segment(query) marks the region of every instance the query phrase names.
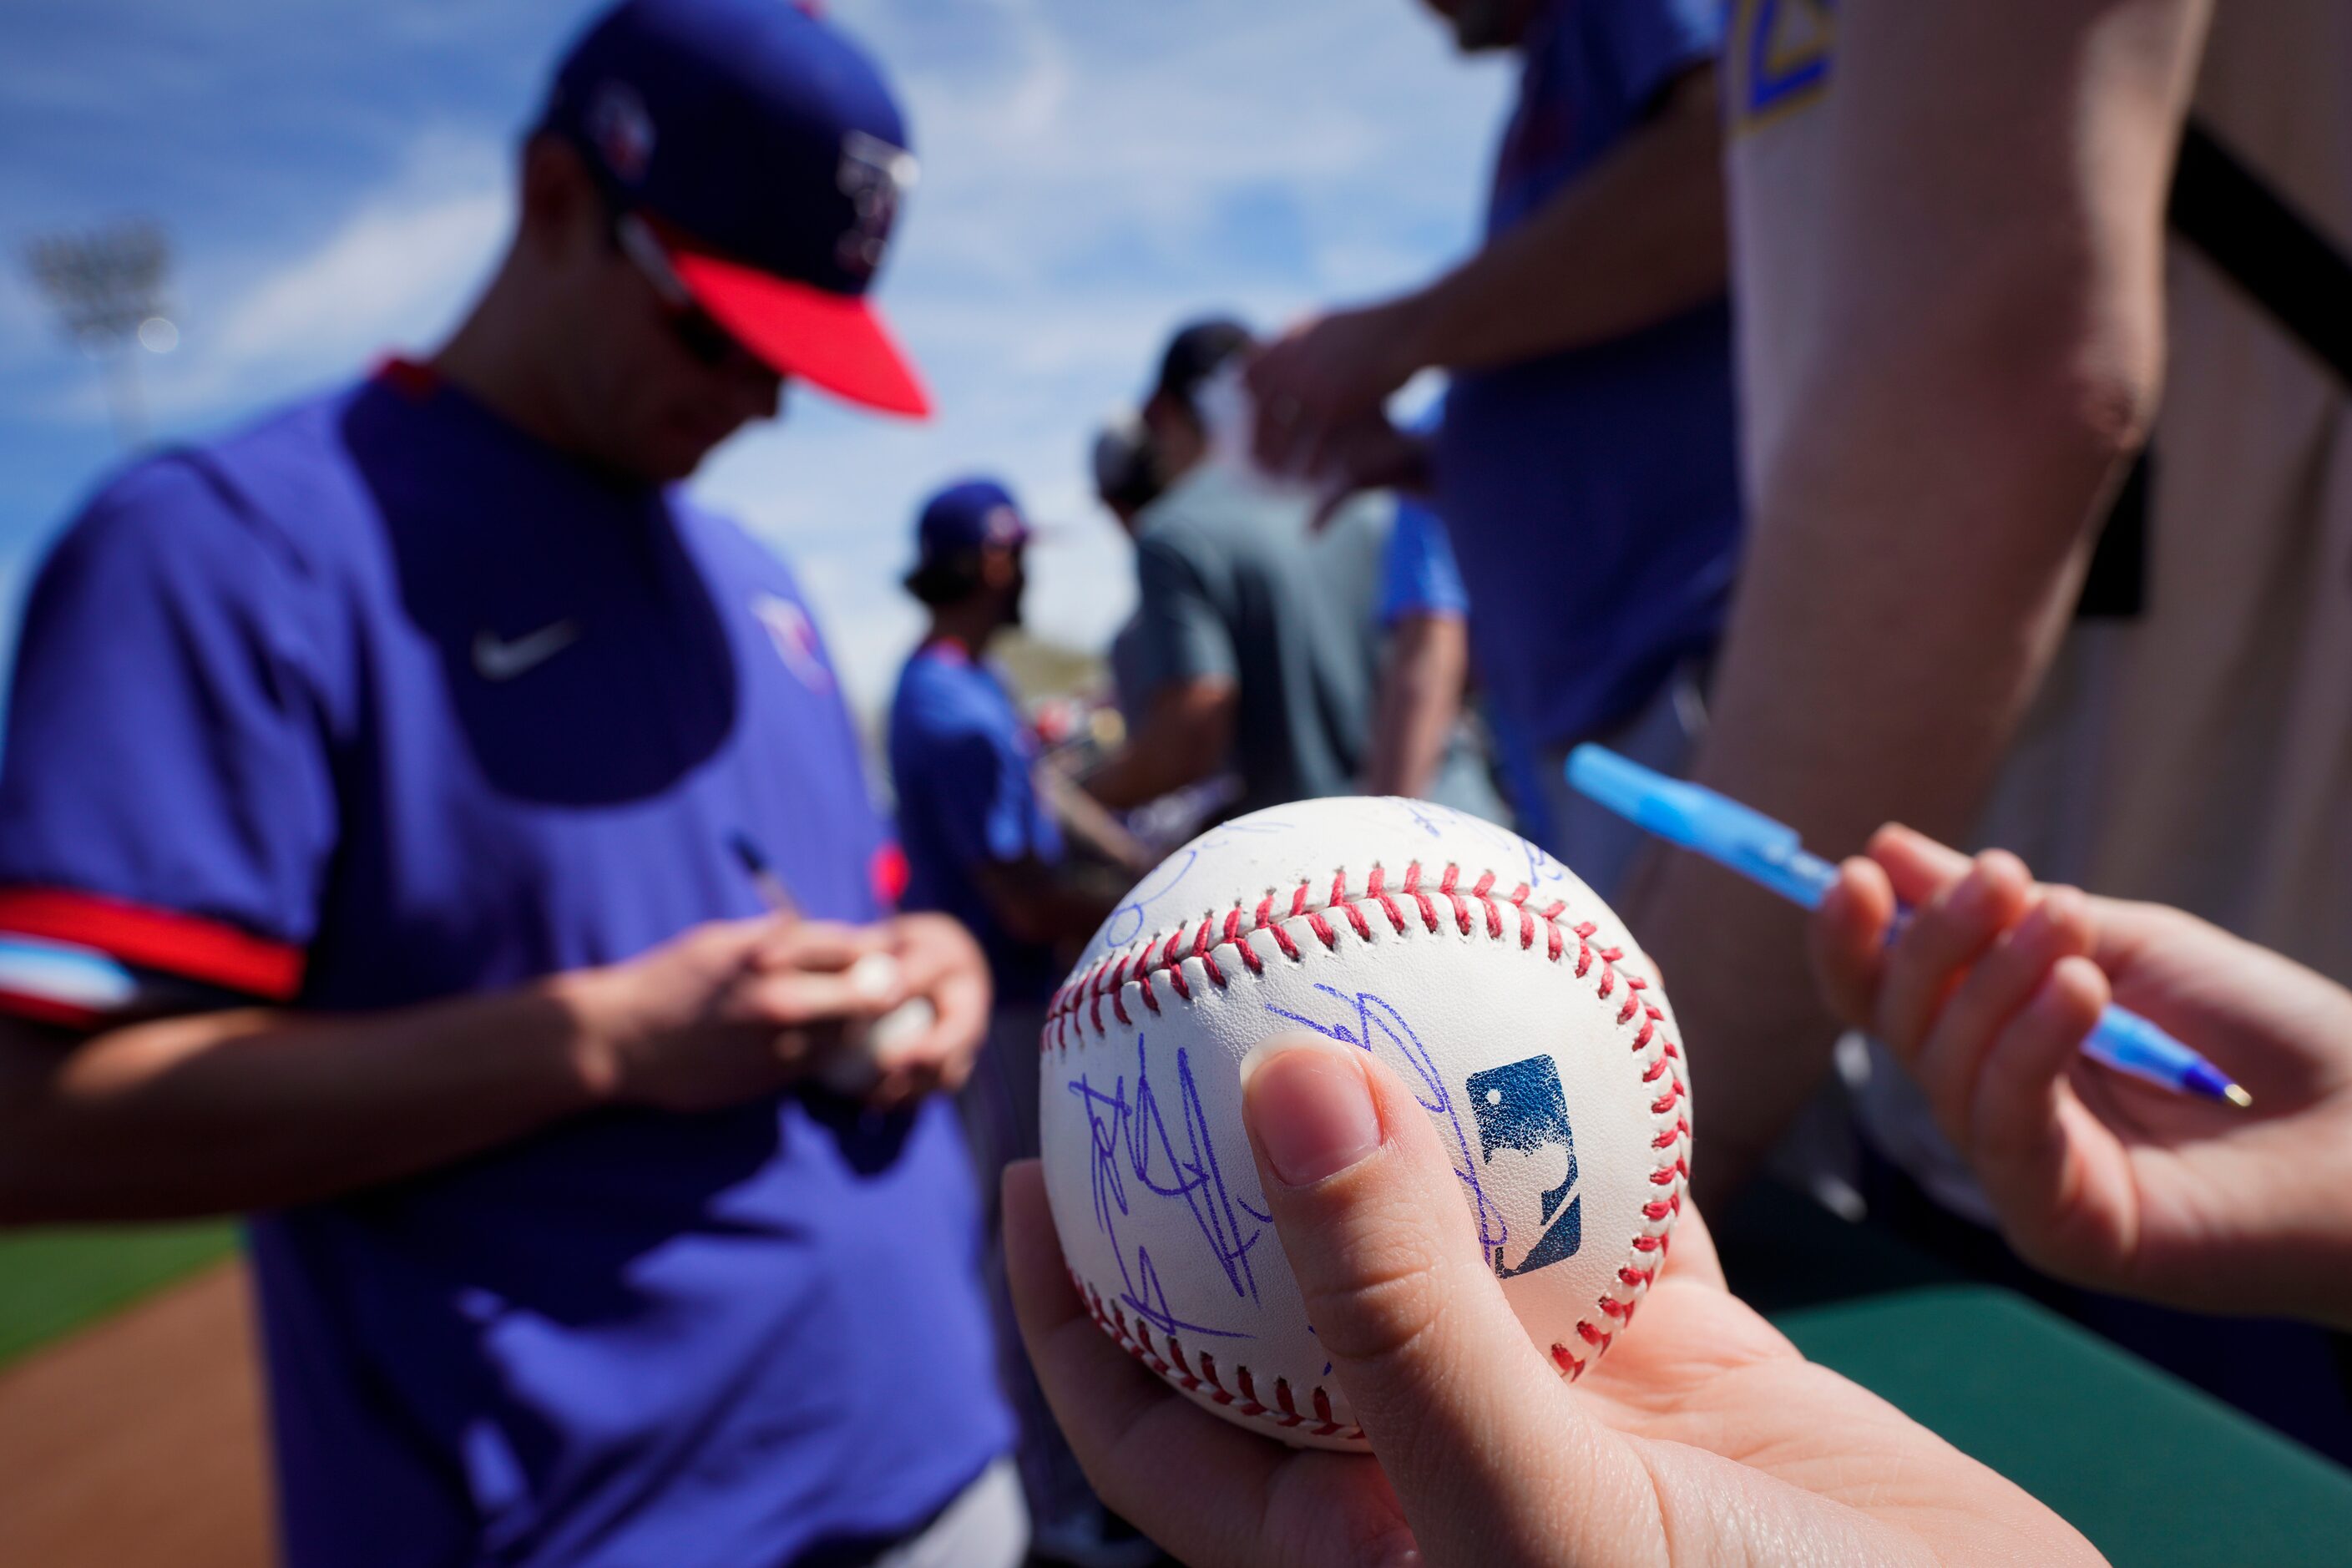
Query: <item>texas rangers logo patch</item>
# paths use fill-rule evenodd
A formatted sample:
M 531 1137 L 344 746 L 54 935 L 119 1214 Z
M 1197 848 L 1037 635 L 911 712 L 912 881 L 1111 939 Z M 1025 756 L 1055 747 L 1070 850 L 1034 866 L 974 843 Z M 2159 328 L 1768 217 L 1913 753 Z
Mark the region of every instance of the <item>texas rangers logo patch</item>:
M 793 601 L 773 594 L 763 594 L 753 601 L 752 607 L 787 668 L 802 684 L 815 693 L 825 694 L 834 690 L 835 681 L 814 627 L 804 609 Z
M 625 184 L 635 185 L 643 180 L 654 150 L 656 135 L 652 121 L 636 92 L 625 84 L 610 82 L 601 85 L 586 119 L 590 139 L 612 174 Z
M 849 198 L 854 215 L 852 224 L 836 243 L 836 259 L 846 271 L 860 279 L 870 278 L 880 266 L 899 205 L 917 178 L 918 163 L 911 153 L 861 131 L 852 131 L 844 137 L 836 178 L 838 188 Z

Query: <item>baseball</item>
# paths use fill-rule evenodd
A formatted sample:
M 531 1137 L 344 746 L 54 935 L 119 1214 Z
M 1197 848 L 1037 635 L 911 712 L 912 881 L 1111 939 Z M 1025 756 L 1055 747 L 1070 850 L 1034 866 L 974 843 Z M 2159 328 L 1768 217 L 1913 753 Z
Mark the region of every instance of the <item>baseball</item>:
M 861 1098 L 872 1090 L 906 1045 L 927 1032 L 936 1020 L 936 1011 L 928 999 L 914 996 L 869 1024 L 853 1024 L 845 1030 L 841 1041 L 819 1062 L 816 1076 L 829 1089 L 850 1098 Z M 845 974 L 851 984 L 871 997 L 886 993 L 899 984 L 898 961 L 884 953 L 870 953 L 854 963 Z
M 1157 1374 L 1214 1414 L 1297 1446 L 1361 1449 L 1365 1440 L 1318 1343 L 1269 1218 L 1242 1121 L 1239 1066 L 1252 1047 L 1280 1032 L 1308 1031 L 1373 1052 L 1413 1088 L 1450 1152 L 1481 1242 L 1528 1333 L 1564 1376 L 1577 1376 L 1629 1326 L 1666 1248 L 1687 1181 L 1691 1101 L 1674 1016 L 1652 968 L 1615 914 L 1558 860 L 1504 828 L 1415 800 L 1336 798 L 1286 805 L 1227 822 L 1177 851 L 1143 879 L 1105 923 L 1051 1005 L 1042 1043 L 1042 1143 L 1048 1194 L 1068 1268 L 1102 1329 Z

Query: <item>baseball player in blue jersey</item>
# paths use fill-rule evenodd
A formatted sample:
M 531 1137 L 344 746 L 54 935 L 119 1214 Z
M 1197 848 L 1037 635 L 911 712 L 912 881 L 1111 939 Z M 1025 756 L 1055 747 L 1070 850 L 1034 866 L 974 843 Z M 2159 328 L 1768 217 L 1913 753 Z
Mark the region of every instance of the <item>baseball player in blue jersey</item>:
M 286 1556 L 294 1565 L 1014 1563 L 1026 1535 L 978 1274 L 974 1192 L 951 1107 L 987 1020 L 989 981 L 973 941 L 940 915 L 893 917 L 881 882 L 891 863 L 826 651 L 792 573 L 745 535 L 667 488 L 744 423 L 773 416 L 787 376 L 889 410 L 921 413 L 925 395 L 865 299 L 913 165 L 898 109 L 871 62 L 835 28 L 773 0 L 625 0 L 576 43 L 522 152 L 518 230 L 496 278 L 449 344 L 212 445 L 151 458 L 105 485 L 53 551 L 33 591 L 15 674 L 0 808 L 0 1217 L 19 1221 L 245 1212 L 263 1313 Z M 918 996 L 937 1015 L 864 1102 L 814 1089 L 803 1071 L 871 1020 Z M 754 844 L 796 912 L 765 915 L 740 844 Z

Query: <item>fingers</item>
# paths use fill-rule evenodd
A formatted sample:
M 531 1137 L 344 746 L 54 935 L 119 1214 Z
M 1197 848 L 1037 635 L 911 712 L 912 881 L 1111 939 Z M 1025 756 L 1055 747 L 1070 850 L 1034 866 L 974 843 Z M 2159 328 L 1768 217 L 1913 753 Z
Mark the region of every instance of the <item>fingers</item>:
M 904 999 L 904 988 L 894 979 L 879 979 L 872 970 L 861 974 L 855 964 L 836 972 L 792 969 L 752 976 L 738 989 L 736 1001 L 730 1010 L 738 1022 L 761 1025 L 779 1030 L 794 1030 L 818 1024 L 868 1021 L 883 1016 Z
M 2115 1179 L 2126 1159 L 2116 1133 L 2085 1108 L 2073 1091 L 2069 1069 L 2111 994 L 2105 976 L 2089 959 L 2073 955 L 2059 961 L 1995 1041 L 1976 1087 L 1971 1157 L 2007 1234 L 2021 1253 L 2065 1277 L 2095 1279 L 2133 1250 L 2137 1221 L 2130 1179 Z
M 1268 1558 L 1265 1503 L 1289 1455 L 1276 1444 L 1198 1410 L 1129 1356 L 1092 1320 L 1067 1274 L 1055 1236 L 1040 1164 L 1032 1159 L 1008 1166 L 1003 1177 L 1003 1231 L 1008 1280 L 1020 1329 L 1041 1387 L 1073 1451 L 1105 1503 L 1178 1559 L 1194 1564 L 1255 1563 Z M 1169 1486 L 1170 1477 L 1182 1477 L 1181 1489 Z
M 1549 1362 L 1531 1344 L 1479 1250 L 1455 1174 L 1419 1104 L 1369 1053 L 1318 1038 L 1293 1037 L 1262 1045 L 1244 1064 L 1244 1113 L 1268 1205 L 1318 1336 L 1431 1562 L 1508 1560 L 1498 1545 L 1525 1530 L 1529 1549 L 1574 1537 L 1574 1523 L 1528 1501 L 1531 1474 L 1558 1497 L 1614 1500 L 1633 1456 L 1580 1415 Z
M 2048 1166 L 2061 1131 L 2058 1111 L 2067 1074 L 2111 996 L 2107 979 L 2095 964 L 2078 953 L 2058 959 L 1993 1040 L 1973 1089 L 1975 1145 L 1985 1162 L 2006 1167 Z
M 1945 1131 L 1963 1151 L 1974 1148 L 1980 1079 L 1998 1039 L 2015 1016 L 2032 1000 L 2061 961 L 2087 954 L 2096 942 L 2086 899 L 2074 889 L 2053 888 L 2034 898 L 2024 917 L 2000 934 L 1954 987 L 1929 1027 L 1911 1067 Z
M 1302 323 L 1251 357 L 1244 375 L 1255 412 L 1253 434 L 1253 453 L 1257 462 L 1270 472 L 1288 472 L 1297 458 L 1308 433 L 1302 426 L 1304 408 L 1296 384 L 1298 381 L 1299 340 L 1307 324 Z
M 1817 982 L 1837 1016 L 1848 1025 L 1866 1029 L 1873 1026 L 1875 1001 L 1883 973 L 1885 939 L 1895 919 L 1896 900 L 1885 869 L 1873 860 L 1857 857 L 1845 861 L 1809 925 L 1809 943 Z
M 1913 906 L 1922 905 L 1950 884 L 1963 878 L 1971 868 L 1970 858 L 1901 824 L 1886 824 L 1873 836 L 1865 853 L 1886 871 L 1897 900 Z
M 2003 850 L 1980 855 L 1972 869 L 1918 905 L 1885 962 L 1874 1015 L 1875 1033 L 1908 1062 L 1916 1057 L 1928 1028 L 1961 972 L 2023 914 L 2033 888 L 2023 863 Z M 1904 876 L 1890 867 L 1889 878 L 1898 897 L 1903 894 Z
M 814 921 L 785 917 L 768 917 L 761 925 L 747 956 L 751 966 L 765 971 L 842 972 L 849 969 L 860 960 L 885 950 L 884 935 L 877 929 L 828 921 Z
M 900 918 L 890 924 L 903 969 L 908 995 L 927 1000 L 935 1014 L 929 1029 L 893 1047 L 892 1055 L 915 1070 L 905 1088 L 909 1092 L 927 1092 L 935 1088 L 957 1089 L 965 1081 L 987 1032 L 992 1003 L 992 986 L 984 957 L 968 931 L 946 917 L 925 915 Z

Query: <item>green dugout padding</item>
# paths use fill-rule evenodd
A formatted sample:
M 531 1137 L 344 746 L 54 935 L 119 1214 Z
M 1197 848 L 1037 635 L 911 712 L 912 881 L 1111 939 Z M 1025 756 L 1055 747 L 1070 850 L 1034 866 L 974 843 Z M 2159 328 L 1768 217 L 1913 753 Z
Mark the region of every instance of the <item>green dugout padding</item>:
M 1879 1229 L 1843 1223 L 1786 1190 L 1757 1183 L 1715 1228 L 1731 1285 L 1765 1310 L 1807 1355 L 1864 1385 L 2053 1507 L 2122 1568 L 2345 1568 L 2352 1563 L 2352 1474 L 2016 1293 L 1977 1282 Z
M 1810 1358 L 1839 1370 L 2037 1496 L 2081 1530 L 2120 1568 L 2167 1564 L 2341 1567 L 2352 1562 L 2352 1475 L 2025 1299 L 1993 1287 L 1925 1288 L 1788 1311 L 1774 1321 Z

